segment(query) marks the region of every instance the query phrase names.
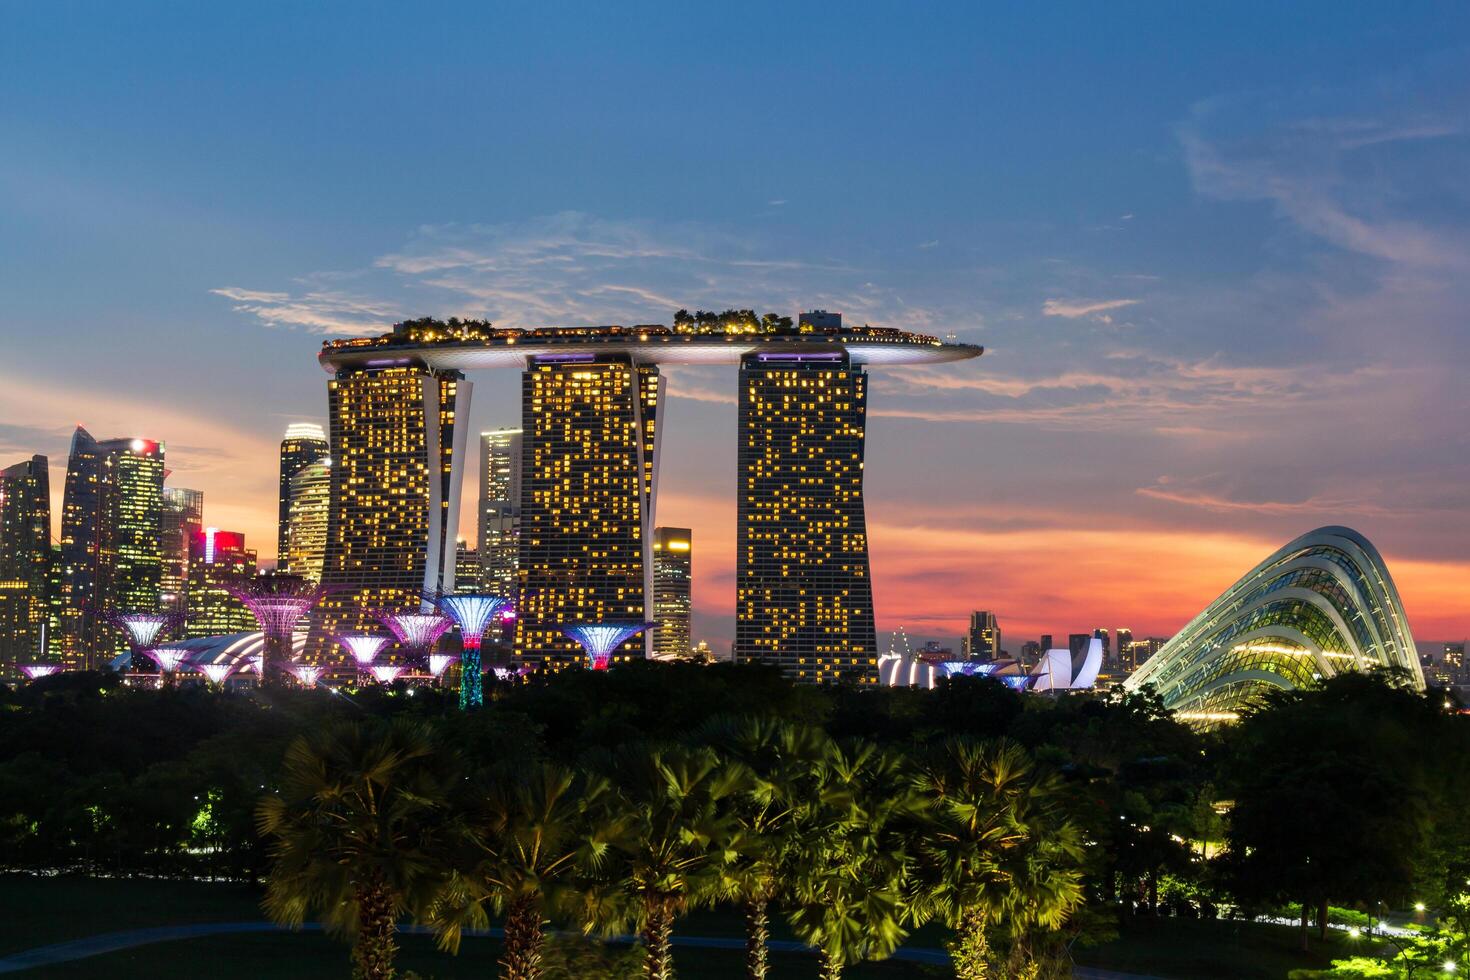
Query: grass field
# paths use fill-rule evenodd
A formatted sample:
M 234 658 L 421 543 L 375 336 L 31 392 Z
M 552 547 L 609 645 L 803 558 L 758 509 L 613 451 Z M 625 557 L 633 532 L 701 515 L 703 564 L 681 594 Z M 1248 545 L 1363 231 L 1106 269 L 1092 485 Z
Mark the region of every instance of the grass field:
M 239 885 L 197 882 L 0 875 L 0 955 L 109 932 L 154 926 L 261 920 L 257 892 Z M 1073 949 L 1077 963 L 1120 971 L 1191 980 L 1282 980 L 1291 969 L 1325 966 L 1330 959 L 1351 954 L 1339 946 L 1314 944 L 1310 955 L 1296 950 L 1297 932 L 1293 928 L 1239 923 L 1167 919 L 1126 924 L 1116 941 L 1102 946 Z M 301 978 L 348 976 L 346 947 L 318 933 L 276 933 L 220 936 L 160 943 L 27 972 L 24 976 L 40 978 L 106 977 L 110 980 L 207 976 L 209 980 L 264 977 Z M 499 943 L 483 938 L 467 939 L 458 957 L 439 952 L 427 936 L 404 936 L 400 966 L 425 978 L 495 977 Z M 743 976 L 739 951 L 676 948 L 676 964 L 682 976 L 734 980 Z M 680 921 L 676 935 L 740 937 L 743 924 L 737 914 L 718 910 L 701 912 Z M 947 970 L 910 963 L 887 962 L 853 967 L 847 975 L 855 980 L 893 980 L 950 976 Z M 773 954 L 775 980 L 796 980 L 815 976 L 815 959 L 804 954 Z M 931 926 L 920 931 L 909 943 L 917 947 L 942 947 L 946 931 Z M 774 938 L 791 938 L 783 924 L 774 923 Z

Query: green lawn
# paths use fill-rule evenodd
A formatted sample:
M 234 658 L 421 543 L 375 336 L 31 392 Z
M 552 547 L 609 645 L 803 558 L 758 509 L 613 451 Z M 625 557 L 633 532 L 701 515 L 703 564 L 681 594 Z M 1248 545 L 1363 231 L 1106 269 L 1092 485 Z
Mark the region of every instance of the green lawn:
M 1078 964 L 1121 971 L 1197 980 L 1283 980 L 1292 969 L 1325 968 L 1331 959 L 1362 954 L 1360 949 L 1345 947 L 1348 940 L 1336 936 L 1323 945 L 1312 934 L 1310 953 L 1299 950 L 1299 933 L 1295 927 L 1225 921 L 1168 919 L 1152 921 L 1141 919 L 1123 925 L 1118 940 L 1104 945 L 1072 950 Z
M 0 875 L 0 955 L 103 933 L 143 927 L 218 921 L 261 920 L 257 892 L 239 885 L 199 882 Z M 1224 922 L 1166 919 L 1125 924 L 1117 940 L 1102 946 L 1073 949 L 1078 964 L 1184 980 L 1283 980 L 1291 969 L 1326 966 L 1329 960 L 1353 954 L 1339 944 L 1320 945 L 1313 938 L 1311 954 L 1299 953 L 1295 928 Z M 252 977 L 347 977 L 346 948 L 317 933 L 223 936 L 163 943 L 26 973 L 32 977 L 207 977 L 212 980 Z M 489 939 L 467 939 L 458 958 L 437 951 L 428 937 L 405 936 L 402 966 L 427 978 L 494 977 L 499 944 Z M 742 977 L 740 952 L 687 949 L 675 950 L 681 976 L 717 979 Z M 733 910 L 699 911 L 678 923 L 676 935 L 741 937 L 744 922 Z M 847 974 L 856 980 L 885 980 L 948 976 L 947 970 L 890 962 L 856 967 Z M 797 953 L 773 956 L 776 980 L 814 977 L 815 959 Z M 942 947 L 947 931 L 932 925 L 918 932 L 910 946 Z M 774 922 L 773 938 L 791 939 L 784 923 Z

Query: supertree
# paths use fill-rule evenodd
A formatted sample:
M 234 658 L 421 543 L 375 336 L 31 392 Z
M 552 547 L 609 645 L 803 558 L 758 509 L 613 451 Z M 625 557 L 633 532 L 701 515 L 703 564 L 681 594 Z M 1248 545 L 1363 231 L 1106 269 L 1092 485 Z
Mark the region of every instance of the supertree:
M 371 667 L 371 672 L 377 681 L 384 686 L 391 685 L 407 668 L 402 664 L 380 664 Z
M 123 632 L 131 651 L 130 669 L 135 672 L 149 670 L 149 652 L 162 635 L 176 628 L 185 618 L 183 614 L 162 612 L 113 612 L 106 616 L 107 622 Z
M 646 623 L 605 623 L 583 624 L 558 627 L 562 633 L 579 643 L 586 652 L 592 670 L 607 670 L 612 652 L 623 643 L 657 624 Z
M 481 649 L 484 633 L 498 614 L 507 607 L 509 601 L 501 597 L 487 594 L 445 594 L 434 599 L 437 606 L 459 626 L 462 643 L 460 689 L 460 708 L 465 709 L 482 706 L 483 700 Z
M 359 669 L 365 672 L 368 671 L 374 659 L 389 642 L 389 638 L 378 634 L 359 634 L 339 634 L 336 638 L 341 645 L 349 651 Z
M 173 686 L 178 671 L 187 656 L 187 651 L 176 648 L 164 646 L 151 648 L 145 651 L 146 655 L 156 663 L 161 673 L 161 684 L 166 687 Z
M 224 682 L 228 677 L 236 669 L 236 665 L 231 663 L 212 663 L 208 664 L 194 664 L 194 669 L 205 676 L 209 682 L 218 687 L 222 687 Z
M 441 678 L 447 668 L 456 658 L 450 654 L 435 653 L 428 656 L 428 668 L 431 675 L 435 678 Z
M 290 671 L 304 687 L 314 687 L 325 669 L 321 666 L 294 664 L 289 667 Z
M 440 612 L 400 611 L 381 611 L 376 614 L 380 622 L 391 631 L 405 651 L 408 660 L 415 664 L 423 664 L 441 636 L 452 626 L 454 621 Z
M 34 681 L 57 673 L 62 669 L 59 665 L 52 663 L 33 663 L 20 665 L 20 669 L 30 680 Z
M 260 669 L 260 681 L 263 686 L 274 683 L 282 666 L 289 661 L 294 630 L 298 622 L 328 592 L 323 587 L 300 576 L 278 573 L 259 576 L 242 585 L 225 588 L 252 612 L 264 635 L 263 659 Z

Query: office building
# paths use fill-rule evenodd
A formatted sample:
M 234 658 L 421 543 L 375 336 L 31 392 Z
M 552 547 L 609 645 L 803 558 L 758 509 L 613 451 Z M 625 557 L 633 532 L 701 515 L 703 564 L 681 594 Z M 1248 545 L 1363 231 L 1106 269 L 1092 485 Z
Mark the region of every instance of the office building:
M 521 429 L 500 429 L 481 433 L 480 505 L 478 531 L 478 551 L 481 564 L 481 586 L 490 593 L 513 599 L 517 583 L 523 443 Z
M 329 443 L 320 425 L 312 423 L 291 423 L 287 428 L 279 448 L 279 481 L 277 558 L 278 566 L 285 566 L 289 552 L 289 538 L 291 495 L 291 481 L 303 468 L 329 455 Z
M 1041 634 L 1039 641 L 1039 646 L 1042 652 L 1049 650 L 1054 648 L 1053 634 Z
M 107 626 L 104 617 L 113 612 L 155 611 L 159 608 L 162 573 L 161 531 L 165 448 L 161 443 L 138 438 L 98 441 L 80 426 L 73 435 L 64 490 L 61 529 L 61 654 L 66 667 L 92 670 L 126 647 L 120 632 Z
M 242 586 L 256 576 L 258 569 L 257 554 L 245 547 L 245 535 L 210 527 L 191 534 L 187 586 L 189 618 L 185 626 L 185 638 L 226 635 L 253 631 L 258 628 L 254 616 L 229 589 Z
M 456 544 L 456 567 L 453 591 L 461 594 L 481 592 L 481 559 L 477 549 L 470 548 L 467 541 L 460 539 Z
M 655 632 L 653 656 L 662 659 L 684 658 L 692 655 L 692 530 L 685 528 L 658 527 L 653 531 L 653 583 Z
M 792 351 L 748 354 L 741 359 L 738 429 L 736 660 L 777 663 L 790 678 L 806 682 L 877 683 L 877 653 L 863 496 L 863 475 L 867 374 L 845 351 Z
M 321 580 L 325 561 L 331 488 L 331 458 L 324 456 L 300 468 L 290 479 L 287 545 L 280 569 L 318 584 Z
M 334 447 L 330 469 L 330 498 L 322 584 L 330 590 L 317 607 L 306 655 L 312 663 L 337 663 L 343 658 L 331 637 L 375 626 L 372 610 L 418 607 L 425 592 L 434 592 L 453 580 L 460 494 L 456 459 L 463 457 L 471 386 L 456 372 L 438 372 L 416 367 L 342 369 L 329 381 L 330 443 Z
M 1126 660 L 1133 642 L 1133 637 L 1131 629 L 1117 627 L 1114 631 L 1113 661 L 1119 665 L 1127 667 Z
M 1265 691 L 1306 686 L 1345 671 L 1365 671 L 1380 667 L 1401 668 L 1414 688 L 1423 691 L 1426 682 L 1398 592 L 1380 554 L 1362 535 L 1346 527 L 1323 527 L 1295 539 L 1238 580 L 1128 678 L 1127 687 L 1133 691 L 1150 685 L 1178 718 L 1205 726 L 1233 721 Z
M 1100 627 L 1094 629 L 1091 637 L 1100 640 L 1105 662 L 1111 658 L 1110 634 L 1108 629 Z
M 582 650 L 558 628 L 563 625 L 647 622 L 651 608 L 651 526 L 657 471 L 657 414 L 663 384 L 657 368 L 636 366 L 628 356 L 588 356 L 538 358 L 523 375 L 523 459 L 515 644 L 516 655 L 529 662 L 557 666 L 583 662 Z M 641 634 L 627 640 L 611 653 L 611 662 L 646 656 L 648 640 Z
M 187 587 L 191 539 L 203 529 L 203 492 L 190 489 L 165 487 L 163 491 L 160 548 L 162 563 L 160 582 L 160 602 L 162 610 L 168 612 L 183 612 L 187 607 Z
M 0 594 L 0 602 L 4 607 L 0 620 L 0 674 L 13 674 L 13 664 L 44 659 L 43 639 L 49 614 L 51 559 L 49 468 L 46 456 L 38 455 L 0 471 Z
M 966 659 L 979 660 L 995 660 L 1001 657 L 1001 633 L 995 613 L 986 611 L 976 611 L 971 614 L 968 632 L 961 645 Z

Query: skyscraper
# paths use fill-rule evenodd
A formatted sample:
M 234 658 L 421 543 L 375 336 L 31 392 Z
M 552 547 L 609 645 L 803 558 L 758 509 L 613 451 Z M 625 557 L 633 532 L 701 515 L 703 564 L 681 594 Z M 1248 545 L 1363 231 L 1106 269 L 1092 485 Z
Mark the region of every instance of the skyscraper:
M 651 529 L 657 474 L 658 412 L 663 382 L 656 367 L 636 365 L 628 355 L 577 354 L 536 357 L 523 376 L 523 459 L 515 652 L 530 662 L 580 663 L 581 650 L 557 628 L 562 625 L 647 621 L 651 595 Z M 640 636 L 623 643 L 612 655 L 613 661 L 646 655 L 648 641 Z
M 1114 633 L 1114 647 L 1113 658 L 1116 663 L 1128 669 L 1132 669 L 1131 656 L 1131 649 L 1133 642 L 1132 630 L 1128 628 L 1115 628 Z
M 259 569 L 256 552 L 246 548 L 244 535 L 211 527 L 192 533 L 190 541 L 188 596 L 190 617 L 185 626 L 185 637 L 192 638 L 254 631 L 258 628 L 254 616 L 228 589 L 239 586 L 253 578 Z
M 158 610 L 162 572 L 161 536 L 164 445 L 139 438 L 98 441 L 79 426 L 73 436 L 64 491 L 61 530 L 61 569 L 62 656 L 68 667 L 92 669 L 124 647 L 121 636 L 104 624 L 103 616 L 111 612 Z
M 160 586 L 162 609 L 171 612 L 183 612 L 187 607 L 187 590 L 190 540 L 202 530 L 203 492 L 190 489 L 165 487 L 163 491 L 160 546 L 162 563 Z
M 685 528 L 658 527 L 653 531 L 653 571 L 654 619 L 657 623 L 653 644 L 655 656 L 666 659 L 690 657 L 692 650 L 691 624 L 692 548 L 692 531 Z
M 519 543 L 523 442 L 521 429 L 499 429 L 481 433 L 480 504 L 478 531 L 478 550 L 481 567 L 481 587 L 503 597 L 515 597 Z
M 329 383 L 332 458 L 326 547 L 322 583 L 334 589 L 319 604 L 308 654 L 316 662 L 340 660 L 330 635 L 369 626 L 373 609 L 400 609 L 419 606 L 423 592 L 453 588 L 460 490 L 452 461 L 464 453 L 466 431 L 462 422 L 468 411 L 471 387 L 458 372 L 437 372 L 417 367 L 342 369 Z
M 322 579 L 327 539 L 331 486 L 331 458 L 324 456 L 300 468 L 290 480 L 287 547 L 277 567 L 318 584 Z
M 877 652 L 863 498 L 863 473 L 867 375 L 843 350 L 800 351 L 747 354 L 741 360 L 738 428 L 737 589 L 736 660 L 777 663 L 793 679 L 821 683 L 847 678 L 866 683 L 877 683 Z
M 329 455 L 329 444 L 321 426 L 313 423 L 293 423 L 288 426 L 280 446 L 277 559 L 279 567 L 286 565 L 289 546 L 291 479 L 306 466 Z
M 458 593 L 477 593 L 481 591 L 481 563 L 478 551 L 469 547 L 467 541 L 460 539 L 456 542 L 455 555 L 456 573 L 454 591 Z
M 1092 636 L 1097 639 L 1101 640 L 1105 660 L 1112 660 L 1110 637 L 1109 630 L 1101 627 L 1094 630 Z
M 38 455 L 0 471 L 0 588 L 5 591 L 6 621 L 0 625 L 0 674 L 5 673 L 7 666 L 42 658 L 41 640 L 49 610 L 49 576 L 51 563 L 49 473 L 48 461 L 45 456 Z
M 976 611 L 971 614 L 968 632 L 964 642 L 964 653 L 967 659 L 980 660 L 992 660 L 999 659 L 1001 650 L 1001 633 L 996 615 L 987 611 Z

